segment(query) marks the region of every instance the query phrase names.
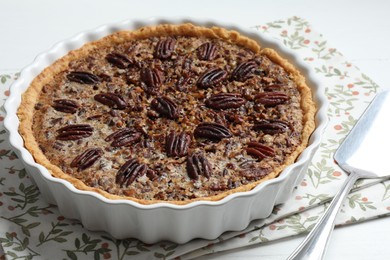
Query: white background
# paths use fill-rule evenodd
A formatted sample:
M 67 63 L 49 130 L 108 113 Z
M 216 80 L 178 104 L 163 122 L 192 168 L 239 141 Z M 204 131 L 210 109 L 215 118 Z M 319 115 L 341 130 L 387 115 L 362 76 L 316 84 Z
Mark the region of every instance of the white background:
M 133 18 L 145 18 L 153 16 L 185 16 L 215 19 L 226 22 L 233 22 L 247 27 L 297 15 L 304 18 L 312 24 L 314 30 L 321 32 L 331 45 L 339 50 L 351 62 L 383 88 L 390 88 L 390 1 L 336 0 L 317 1 L 311 0 L 256 1 L 242 0 L 222 0 L 162 1 L 140 0 L 136 1 L 124 0 L 109 1 L 97 0 L 64 1 L 42 0 L 0 0 L 0 70 L 19 69 L 31 63 L 37 54 L 49 48 L 57 42 L 73 35 L 80 31 L 94 28 L 102 24 Z M 337 228 L 333 234 L 326 259 L 390 259 L 390 217 L 346 227 Z M 261 245 L 208 256 L 202 259 L 285 259 L 304 237 L 298 237 Z

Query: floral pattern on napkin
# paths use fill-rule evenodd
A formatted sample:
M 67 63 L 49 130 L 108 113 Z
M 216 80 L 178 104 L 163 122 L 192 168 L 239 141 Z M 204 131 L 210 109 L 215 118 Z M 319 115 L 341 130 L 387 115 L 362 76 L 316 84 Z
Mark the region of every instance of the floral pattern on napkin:
M 272 36 L 294 51 L 313 68 L 326 87 L 326 94 L 330 103 L 328 114 L 330 120 L 323 137 L 323 141 L 311 164 L 305 177 L 286 203 L 276 206 L 272 214 L 266 219 L 253 221 L 245 230 L 238 232 L 227 232 L 214 241 L 197 239 L 182 245 L 169 242 L 162 242 L 151 245 L 143 243 L 135 239 L 116 240 L 103 232 L 92 232 L 85 229 L 79 221 L 66 219 L 59 213 L 56 207 L 43 201 L 39 191 L 29 178 L 22 164 L 10 147 L 7 134 L 2 123 L 5 115 L 4 110 L 0 109 L 0 259 L 158 259 L 189 259 L 207 254 L 274 240 L 308 232 L 315 224 L 346 177 L 333 161 L 333 155 L 340 143 L 352 127 L 372 99 L 379 88 L 371 79 L 345 59 L 337 49 L 330 47 L 322 35 L 314 31 L 306 20 L 298 17 L 286 19 L 255 26 L 258 31 Z M 337 225 L 351 224 L 390 214 L 390 181 L 370 180 L 361 180 L 356 183 L 354 192 L 350 194 L 337 218 Z M 0 72 L 0 105 L 2 105 L 9 94 L 9 86 L 19 75 L 14 72 Z

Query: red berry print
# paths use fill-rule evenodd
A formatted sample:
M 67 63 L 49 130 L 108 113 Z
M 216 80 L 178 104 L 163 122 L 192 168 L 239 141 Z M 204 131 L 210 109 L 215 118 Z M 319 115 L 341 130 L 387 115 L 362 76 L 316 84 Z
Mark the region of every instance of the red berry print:
M 339 171 L 334 171 L 333 174 L 333 176 L 338 177 L 342 175 L 343 174 Z
M 334 128 L 336 130 L 341 130 L 342 128 L 342 126 L 338 124 L 339 125 L 335 125 Z

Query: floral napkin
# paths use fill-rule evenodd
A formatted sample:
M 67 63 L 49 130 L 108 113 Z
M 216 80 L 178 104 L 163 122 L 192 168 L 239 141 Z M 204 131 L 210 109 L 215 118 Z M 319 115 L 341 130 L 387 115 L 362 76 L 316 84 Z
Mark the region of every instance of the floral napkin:
M 340 187 L 346 176 L 333 161 L 333 155 L 339 145 L 375 95 L 379 88 L 374 82 L 346 59 L 334 48 L 330 47 L 322 35 L 314 31 L 307 21 L 297 16 L 257 26 L 253 28 L 275 38 L 294 51 L 313 68 L 322 82 L 326 84 L 326 94 L 330 104 L 328 114 L 330 120 L 323 137 L 323 141 L 311 164 L 305 177 L 286 203 L 275 207 L 272 214 L 266 219 L 253 221 L 245 230 L 238 232 L 227 232 L 214 241 L 197 239 L 185 244 L 177 244 L 165 241 L 154 244 L 145 244 L 135 239 L 117 240 L 102 232 L 92 232 L 85 229 L 79 221 L 67 219 L 60 215 L 56 207 L 45 202 L 42 198 L 39 191 L 29 178 L 22 164 L 8 143 L 8 135 L 3 126 L 4 110 L 0 110 L 0 259 L 159 259 L 191 259 L 207 254 L 266 242 L 308 232 L 315 224 L 328 205 L 328 201 L 332 198 Z M 372 180 L 361 180 L 356 183 L 354 190 L 346 200 L 336 220 L 338 225 L 346 225 L 384 216 L 390 215 L 390 181 Z M 19 75 L 13 71 L 0 72 L 0 107 L 9 94 L 9 86 Z

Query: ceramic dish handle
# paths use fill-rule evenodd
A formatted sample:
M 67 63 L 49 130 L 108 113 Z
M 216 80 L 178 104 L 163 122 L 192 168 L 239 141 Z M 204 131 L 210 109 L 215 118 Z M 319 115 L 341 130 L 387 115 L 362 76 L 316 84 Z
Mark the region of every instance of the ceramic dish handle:
M 315 226 L 306 238 L 286 260 L 318 260 L 323 259 L 329 240 L 331 234 L 333 230 L 336 216 L 339 210 L 342 203 L 349 192 L 353 186 L 357 179 L 361 177 L 358 173 L 351 173 L 346 180 L 340 190 L 333 199 L 329 206 L 323 215 Z

